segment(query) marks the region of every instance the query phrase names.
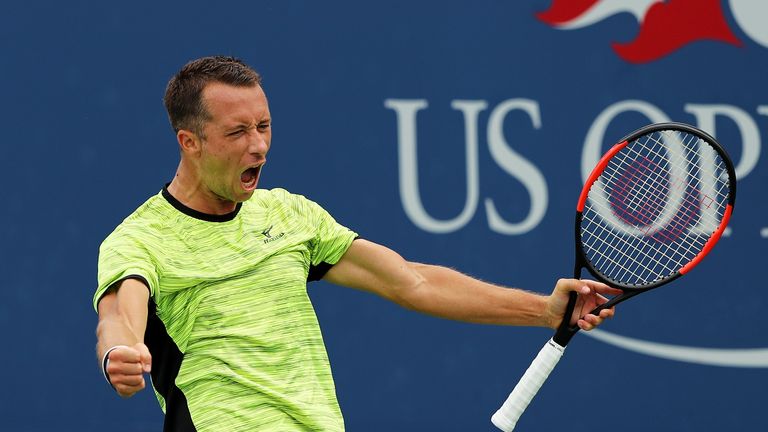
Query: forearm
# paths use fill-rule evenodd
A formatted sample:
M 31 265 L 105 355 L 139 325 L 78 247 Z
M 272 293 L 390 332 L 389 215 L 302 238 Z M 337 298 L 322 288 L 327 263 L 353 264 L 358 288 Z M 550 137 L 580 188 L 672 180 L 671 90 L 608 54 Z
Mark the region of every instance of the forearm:
M 134 279 L 127 279 L 118 286 L 106 293 L 99 302 L 98 308 L 99 316 L 99 322 L 96 330 L 97 340 L 97 353 L 100 359 L 106 350 L 117 345 L 132 346 L 137 343 L 143 343 L 144 332 L 146 328 L 148 296 L 148 290 L 142 282 Z
M 112 347 L 120 345 L 132 346 L 138 343 L 143 343 L 143 339 L 142 335 L 137 335 L 135 331 L 126 320 L 119 316 L 104 318 L 100 320 L 96 330 L 97 340 L 97 356 L 100 360 L 106 351 Z
M 325 280 L 341 285 L 368 291 L 393 301 L 407 308 L 444 318 L 478 323 L 533 326 L 552 326 L 552 314 L 546 314 L 548 297 L 520 290 L 501 287 L 475 279 L 448 268 L 408 262 L 392 250 L 368 241 L 359 239 L 354 241 L 341 260 L 326 273 Z
M 419 284 L 404 292 L 397 301 L 405 307 L 439 317 L 477 323 L 530 326 L 550 326 L 545 314 L 547 297 L 517 289 L 502 287 L 478 280 L 445 267 L 422 264 L 409 263 L 411 269 L 421 275 L 423 279 Z

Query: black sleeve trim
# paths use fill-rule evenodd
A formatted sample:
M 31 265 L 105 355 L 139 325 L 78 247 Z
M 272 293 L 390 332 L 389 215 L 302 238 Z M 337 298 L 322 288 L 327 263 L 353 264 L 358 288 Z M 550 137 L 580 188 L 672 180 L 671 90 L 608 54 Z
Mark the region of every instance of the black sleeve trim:
M 126 280 L 127 279 L 134 279 L 139 281 L 143 283 L 151 294 L 151 292 L 150 285 L 146 278 L 140 275 L 134 275 L 136 274 L 132 275 L 128 275 L 122 278 L 114 283 L 113 286 L 116 284 Z
M 326 262 L 321 262 L 316 266 L 310 265 L 307 280 L 309 282 L 321 280 L 325 275 L 334 265 Z M 354 241 L 360 238 L 358 234 L 353 240 Z
M 310 282 L 314 281 L 321 280 L 325 275 L 334 265 L 326 262 L 322 262 L 315 266 L 310 266 L 307 278 L 307 281 Z

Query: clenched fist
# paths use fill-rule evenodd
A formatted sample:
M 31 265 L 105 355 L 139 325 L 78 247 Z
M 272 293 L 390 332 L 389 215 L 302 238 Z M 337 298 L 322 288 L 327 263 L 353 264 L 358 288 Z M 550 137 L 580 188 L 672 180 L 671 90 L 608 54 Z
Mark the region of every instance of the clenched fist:
M 143 374 L 151 372 L 151 355 L 146 345 L 142 343 L 138 343 L 130 347 L 128 346 L 120 346 L 109 352 L 105 370 L 112 385 L 120 396 L 126 398 L 145 388 L 146 384 Z

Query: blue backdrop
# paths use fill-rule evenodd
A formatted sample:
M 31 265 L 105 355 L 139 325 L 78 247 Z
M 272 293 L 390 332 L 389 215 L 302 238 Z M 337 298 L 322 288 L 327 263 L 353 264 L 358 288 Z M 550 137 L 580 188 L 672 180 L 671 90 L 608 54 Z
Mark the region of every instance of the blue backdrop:
M 630 131 L 649 122 L 671 119 L 701 126 L 718 137 L 738 164 L 739 196 L 728 235 L 689 277 L 621 306 L 618 317 L 601 329 L 630 344 L 629 350 L 580 333 L 565 358 L 519 423 L 519 430 L 593 430 L 599 424 L 618 431 L 687 431 L 764 430 L 768 382 L 764 274 L 768 245 L 767 163 L 761 153 L 768 131 L 768 96 L 765 83 L 768 43 L 764 25 L 768 9 L 762 2 L 706 0 L 707 7 L 690 8 L 691 1 L 580 2 L 584 8 L 542 0 L 515 1 L 367 2 L 345 1 L 163 2 L 10 2 L 0 16 L 2 154 L 3 209 L 0 213 L 0 265 L 3 275 L 0 326 L 2 330 L 0 431 L 159 431 L 163 416 L 149 390 L 123 401 L 103 382 L 94 354 L 96 315 L 91 307 L 99 243 L 120 221 L 173 176 L 179 154 L 161 102 L 166 81 L 189 59 L 217 53 L 240 56 L 262 73 L 274 120 L 273 148 L 260 187 L 283 187 L 321 203 L 341 222 L 413 260 L 447 265 L 484 279 L 547 293 L 558 277 L 569 277 L 572 269 L 572 220 L 584 170 L 599 152 Z M 489 419 L 550 333 L 546 330 L 472 325 L 436 319 L 405 311 L 374 296 L 317 282 L 310 287 L 332 363 L 339 398 L 349 431 L 493 431 Z M 674 26 L 659 26 L 671 18 L 681 23 L 718 22 L 726 27 L 718 35 Z M 638 340 L 649 342 L 654 356 L 633 351 Z M 676 347 L 683 360 L 661 359 Z M 611 45 L 628 43 L 631 56 Z M 718 349 L 719 356 L 689 348 Z

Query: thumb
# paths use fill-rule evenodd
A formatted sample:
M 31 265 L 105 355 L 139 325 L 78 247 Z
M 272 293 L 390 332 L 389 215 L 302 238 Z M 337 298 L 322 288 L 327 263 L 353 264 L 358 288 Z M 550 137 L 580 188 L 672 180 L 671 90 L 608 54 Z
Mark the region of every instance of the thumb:
M 151 372 L 151 367 L 152 359 L 151 354 L 148 348 L 145 344 L 141 343 L 137 343 L 132 347 L 139 352 L 140 356 L 140 360 L 142 364 L 143 371 L 147 373 Z

